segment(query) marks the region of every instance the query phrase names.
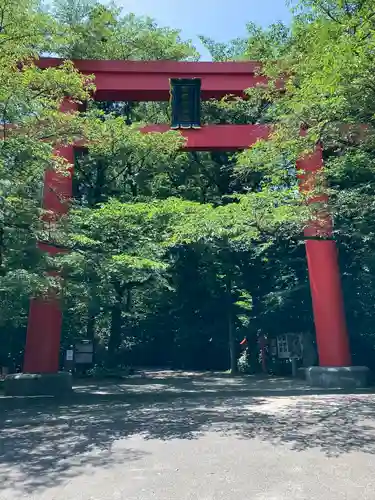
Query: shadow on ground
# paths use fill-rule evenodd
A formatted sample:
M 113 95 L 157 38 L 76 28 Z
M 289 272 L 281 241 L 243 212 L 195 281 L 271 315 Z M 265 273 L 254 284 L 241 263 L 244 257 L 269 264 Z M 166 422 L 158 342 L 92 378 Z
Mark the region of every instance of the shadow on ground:
M 143 393 L 141 394 L 158 393 L 169 394 L 185 392 L 194 394 L 213 393 L 219 391 L 231 393 L 235 391 L 257 391 L 261 393 L 268 392 L 277 394 L 295 390 L 304 391 L 313 391 L 303 380 L 273 377 L 251 376 L 243 376 L 233 377 L 221 373 L 174 371 L 148 371 L 143 372 L 142 376 L 136 376 L 126 379 L 119 384 L 110 381 L 98 383 L 87 381 L 76 386 L 76 393 L 85 394 L 120 394 L 124 392 L 128 394 Z
M 224 382 L 211 377 L 186 376 L 176 377 L 166 375 L 159 381 L 148 379 L 134 382 L 134 386 L 145 387 L 144 393 L 139 390 L 132 393 L 126 389 L 129 383 L 100 386 L 84 385 L 70 401 L 13 399 L 8 401 L 0 412 L 0 489 L 16 488 L 35 493 L 38 489 L 54 486 L 78 474 L 83 467 L 110 467 L 113 463 L 133 461 L 143 456 L 144 452 L 127 447 L 128 443 L 118 446 L 119 439 L 134 435 L 141 435 L 146 439 L 195 439 L 209 431 L 242 439 L 262 439 L 277 445 L 284 445 L 298 451 L 316 447 L 329 456 L 356 451 L 375 454 L 375 398 L 371 395 L 311 395 L 295 396 L 263 397 L 246 393 L 246 381 Z M 156 391 L 149 386 L 161 384 L 169 391 Z M 192 391 L 186 387 L 196 387 Z

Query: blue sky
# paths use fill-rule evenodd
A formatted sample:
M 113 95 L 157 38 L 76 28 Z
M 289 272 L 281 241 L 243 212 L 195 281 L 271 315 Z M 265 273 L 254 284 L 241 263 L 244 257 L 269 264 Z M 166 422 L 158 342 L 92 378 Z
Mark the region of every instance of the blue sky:
M 218 41 L 225 41 L 245 34 L 245 26 L 247 22 L 252 21 L 263 26 L 268 25 L 279 20 L 288 22 L 290 18 L 289 10 L 284 0 L 116 0 L 115 4 L 123 6 L 126 11 L 133 12 L 138 15 L 148 15 L 156 19 L 160 25 L 181 29 L 184 37 L 193 39 L 197 47 L 201 51 L 196 35 L 203 34 Z

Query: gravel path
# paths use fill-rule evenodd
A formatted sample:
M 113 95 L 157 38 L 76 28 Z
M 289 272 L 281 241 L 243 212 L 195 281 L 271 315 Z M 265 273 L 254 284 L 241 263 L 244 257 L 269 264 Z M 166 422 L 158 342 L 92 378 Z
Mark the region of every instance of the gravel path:
M 0 411 L 0 500 L 209 500 L 310 500 L 314 499 L 335 500 L 373 500 L 375 488 L 375 395 L 350 395 L 255 396 L 220 391 L 213 393 L 197 391 L 193 394 L 169 393 L 133 394 L 130 398 L 126 393 L 103 396 L 97 394 L 91 398 L 60 403 L 50 400 L 21 404 Z

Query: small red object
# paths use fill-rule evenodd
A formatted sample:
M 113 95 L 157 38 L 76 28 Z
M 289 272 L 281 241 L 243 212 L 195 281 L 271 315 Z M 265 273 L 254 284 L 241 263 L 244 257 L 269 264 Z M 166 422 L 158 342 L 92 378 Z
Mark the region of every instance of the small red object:
M 244 338 L 240 343 L 240 345 L 244 345 L 248 343 L 246 342 L 248 342 L 246 337 L 244 337 Z

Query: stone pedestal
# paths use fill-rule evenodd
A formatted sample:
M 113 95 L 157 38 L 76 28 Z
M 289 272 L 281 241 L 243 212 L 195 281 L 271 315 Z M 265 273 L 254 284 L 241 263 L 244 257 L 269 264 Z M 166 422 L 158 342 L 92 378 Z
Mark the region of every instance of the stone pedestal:
M 306 380 L 311 386 L 329 388 L 339 388 L 348 389 L 363 388 L 368 386 L 370 381 L 370 371 L 367 367 L 361 366 L 335 367 L 325 367 L 314 366 L 305 369 Z
M 36 374 L 22 373 L 10 375 L 7 376 L 4 381 L 4 392 L 6 396 L 64 396 L 72 391 L 72 375 L 67 372 L 58 372 L 60 373 L 44 374 Z

